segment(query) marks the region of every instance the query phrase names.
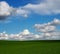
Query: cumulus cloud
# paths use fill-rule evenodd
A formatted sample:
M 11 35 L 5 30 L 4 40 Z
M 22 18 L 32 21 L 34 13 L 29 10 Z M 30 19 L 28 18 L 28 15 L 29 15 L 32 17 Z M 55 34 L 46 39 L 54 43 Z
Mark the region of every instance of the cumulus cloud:
M 41 32 L 43 37 L 45 37 L 42 39 L 60 39 L 60 32 L 56 30 L 58 29 L 56 28 L 58 24 L 59 26 L 60 24 L 60 20 L 55 18 L 53 21 L 43 24 L 35 24 L 34 26 L 37 30 L 37 31 Z
M 33 39 L 34 35 L 35 34 L 31 33 L 28 29 L 27 29 L 23 30 L 23 31 L 19 33 L 20 38 L 18 39 L 23 40 L 33 40 L 34 38 Z
M 27 4 L 24 8 L 31 10 L 36 13 L 44 15 L 48 15 L 55 14 L 59 14 L 60 12 L 60 6 L 59 8 L 60 4 L 60 0 L 44 0 L 44 1 L 38 4 Z
M 5 31 L 2 33 L 0 33 L 0 40 L 7 40 L 8 38 L 8 34 L 5 33 Z
M 42 36 L 41 36 L 37 34 L 32 33 L 27 29 L 26 29 L 21 32 L 17 34 L 12 34 L 8 35 L 6 32 L 0 33 L 0 40 L 35 40 L 42 39 Z
M 29 30 L 27 29 L 26 29 L 22 32 L 21 33 L 21 34 L 26 35 L 30 34 Z
M 43 34 L 45 40 L 60 40 L 60 32 L 59 31 L 56 31 L 52 32 L 48 33 L 50 32 L 47 32 Z
M 7 41 L 8 40 L 59 40 L 60 38 L 60 31 L 56 30 L 56 26 L 59 25 L 60 25 L 60 20 L 55 18 L 53 21 L 43 24 L 35 24 L 35 28 L 40 32 L 42 33 L 38 34 L 35 34 L 31 32 L 27 29 L 25 29 L 21 32 L 17 34 L 11 34 L 5 37 L 8 37 Z M 5 34 L 4 32 L 3 34 Z
M 21 8 L 23 7 L 14 8 L 8 5 L 10 4 L 6 3 L 8 2 L 2 1 L 0 3 L 0 20 L 3 20 L 8 19 L 6 18 L 12 15 L 15 15 L 13 16 L 18 15 L 25 17 L 28 17 L 29 12 L 28 11 L 28 10 Z
M 42 36 L 38 34 L 31 33 L 28 29 L 23 30 L 25 31 L 19 33 L 19 40 L 38 40 L 41 39 L 39 40 L 43 39 L 43 36 Z
M 3 1 L 0 2 L 0 20 L 4 20 L 8 18 L 9 16 L 13 15 L 16 16 L 14 15 L 19 15 L 24 17 L 28 17 L 29 14 L 33 12 L 36 13 L 43 15 L 47 15 L 56 14 L 60 14 L 60 9 L 59 4 L 60 6 L 60 0 L 45 0 L 43 1 L 38 4 L 32 4 L 30 3 L 24 6 L 16 8 L 10 6 L 7 2 Z
M 13 8 L 8 5 L 9 4 L 4 1 L 3 1 L 1 2 L 0 3 L 0 20 L 4 20 L 9 16 L 12 14 Z
M 0 16 L 6 15 L 5 16 L 11 15 L 10 14 L 10 7 L 9 6 L 6 2 L 2 1 L 4 2 L 0 2 Z
M 34 26 L 38 31 L 43 32 L 51 32 L 55 30 L 57 25 L 60 25 L 60 20 L 55 18 L 53 21 L 47 23 L 41 24 L 35 24 L 35 26 Z
M 41 34 L 36 34 L 32 33 L 27 29 L 26 29 L 21 32 L 17 34 L 10 34 L 10 35 L 5 32 L 1 33 L 0 34 L 0 40 L 22 40 L 20 41 L 27 40 L 60 40 L 60 31 L 47 32 L 44 33 L 43 31 Z
M 35 24 L 35 27 L 38 31 L 43 32 L 51 32 L 55 30 L 55 26 L 49 25 L 44 25 L 46 24 L 41 25 L 39 24 Z M 50 28 L 51 28 L 51 29 L 50 30 Z
M 24 17 L 28 17 L 28 16 L 30 13 L 31 12 L 23 8 L 19 8 L 16 10 L 16 14 L 19 15 L 20 15 Z

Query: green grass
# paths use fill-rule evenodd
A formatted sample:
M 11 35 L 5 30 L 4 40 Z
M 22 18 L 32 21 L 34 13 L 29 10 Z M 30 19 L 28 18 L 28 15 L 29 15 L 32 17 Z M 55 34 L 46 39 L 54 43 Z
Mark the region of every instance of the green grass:
M 0 41 L 0 54 L 60 54 L 60 41 Z

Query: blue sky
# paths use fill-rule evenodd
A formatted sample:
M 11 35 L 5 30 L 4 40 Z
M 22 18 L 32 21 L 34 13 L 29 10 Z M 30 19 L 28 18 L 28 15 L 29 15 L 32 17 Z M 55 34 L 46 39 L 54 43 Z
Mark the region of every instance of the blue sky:
M 16 7 L 23 6 L 29 3 L 36 4 L 40 3 L 42 0 L 0 0 L 1 1 L 7 1 L 5 2 L 9 3 L 10 6 Z
M 11 16 L 11 14 L 8 18 L 7 16 L 8 19 L 4 20 L 1 22 L 0 23 L 0 32 L 6 31 L 8 34 L 14 33 L 18 33 L 24 30 L 24 29 L 28 29 L 30 32 L 37 33 L 35 30 L 34 25 L 37 24 L 42 24 L 47 23 L 51 21 L 55 18 L 60 19 L 60 13 L 55 14 L 53 13 L 50 15 L 46 14 L 46 15 L 33 12 L 27 17 L 24 17 L 19 15 L 17 16 Z M 8 2 L 8 5 L 13 7 L 14 8 L 23 7 L 29 4 L 36 5 L 42 3 L 40 2 L 44 2 L 41 0 L 0 0 L 0 2 L 5 1 L 7 4 Z M 60 28 L 59 27 L 59 29 L 60 29 Z

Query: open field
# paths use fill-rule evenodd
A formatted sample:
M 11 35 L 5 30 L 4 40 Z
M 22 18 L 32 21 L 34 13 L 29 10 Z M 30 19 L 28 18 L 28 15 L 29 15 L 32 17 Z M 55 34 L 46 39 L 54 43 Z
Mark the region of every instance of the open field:
M 2 40 L 1 42 L 0 40 L 0 54 L 60 54 L 60 41 L 6 41 Z

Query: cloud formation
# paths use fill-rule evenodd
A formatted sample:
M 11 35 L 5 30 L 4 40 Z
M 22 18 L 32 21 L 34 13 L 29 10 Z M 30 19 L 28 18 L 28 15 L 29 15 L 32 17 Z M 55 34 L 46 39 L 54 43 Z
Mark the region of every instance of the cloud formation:
M 60 31 L 57 31 L 57 28 L 56 28 L 58 24 L 60 27 L 60 20 L 55 18 L 53 21 L 43 24 L 35 24 L 34 26 L 37 30 L 38 31 L 42 33 L 42 36 L 44 36 L 43 40 L 44 39 L 60 39 Z
M 0 3 L 0 20 L 4 20 L 8 18 L 7 17 L 14 15 L 15 17 L 15 15 L 19 15 L 24 17 L 28 17 L 29 12 L 27 11 L 29 10 L 24 9 L 21 7 L 15 8 L 8 5 L 10 4 L 6 3 L 8 2 L 2 1 Z
M 0 20 L 5 20 L 8 16 L 12 15 L 13 8 L 8 5 L 9 4 L 4 1 L 3 1 L 1 2 L 0 3 Z
M 9 5 L 5 2 L 3 1 L 4 2 L 0 2 L 0 16 L 6 16 L 10 15 L 10 11 L 11 13 Z
M 11 34 L 9 35 L 5 33 L 7 32 L 0 33 L 0 40 L 36 40 L 40 38 L 41 38 L 38 34 L 34 34 L 32 33 L 27 29 L 26 29 L 21 32 L 17 34 Z
M 43 36 L 36 34 L 32 33 L 27 29 L 26 29 L 21 32 L 17 34 L 12 34 L 8 35 L 6 32 L 0 33 L 0 40 L 23 40 L 21 41 L 26 40 L 40 40 L 44 37 Z
M 9 35 L 5 33 L 7 32 L 0 33 L 0 40 L 60 40 L 60 31 L 58 31 L 56 27 L 59 25 L 60 25 L 60 20 L 55 18 L 53 21 L 47 23 L 41 24 L 35 24 L 34 26 L 37 30 L 38 32 L 39 30 L 40 34 L 36 34 L 32 33 L 27 29 L 26 29 L 21 32 L 17 34 L 11 34 Z
M 27 4 L 24 8 L 31 10 L 36 13 L 43 15 L 48 15 L 55 14 L 59 14 L 60 12 L 60 6 L 59 8 L 60 4 L 60 0 L 45 0 L 40 3 L 38 4 Z
M 53 21 L 47 23 L 41 24 L 35 24 L 35 26 L 34 26 L 38 31 L 43 32 L 51 32 L 55 30 L 57 25 L 60 25 L 60 20 L 55 18 Z
M 3 1 L 0 2 L 0 20 L 3 20 L 8 19 L 6 18 L 12 15 L 15 15 L 13 16 L 18 15 L 25 17 L 29 17 L 27 16 L 31 13 L 32 15 L 32 12 L 42 15 L 49 15 L 56 14 L 60 14 L 60 9 L 59 4 L 60 6 L 60 0 L 45 0 L 37 4 L 32 4 L 30 3 L 24 6 L 16 8 L 10 6 L 7 2 Z
M 2 33 L 0 33 L 0 40 L 5 40 L 9 39 L 8 36 L 9 35 L 5 33 L 5 31 Z
M 26 9 L 22 8 L 17 8 L 16 10 L 16 14 L 19 15 L 23 16 L 24 17 L 28 17 L 28 16 L 30 13 L 31 12 Z

